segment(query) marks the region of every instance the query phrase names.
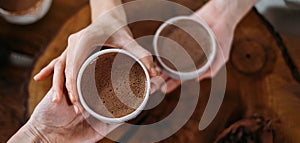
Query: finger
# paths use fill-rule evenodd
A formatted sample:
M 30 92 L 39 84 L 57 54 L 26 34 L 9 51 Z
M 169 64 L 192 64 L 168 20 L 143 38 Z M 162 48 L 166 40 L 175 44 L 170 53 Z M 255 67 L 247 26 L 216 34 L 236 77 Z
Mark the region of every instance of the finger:
M 70 100 L 73 105 L 77 102 L 77 96 L 76 81 L 75 79 L 77 74 L 73 72 L 78 68 L 78 62 L 75 61 L 75 59 L 79 59 L 82 58 L 77 56 L 71 55 L 70 56 L 69 54 L 68 59 L 66 55 L 65 58 L 65 71 L 64 69 L 65 81 L 66 81 L 65 84 L 68 94 L 68 96 Z M 73 48 L 74 45 L 71 45 L 73 44 L 69 42 L 67 49 L 69 49 Z M 77 109 L 80 110 L 79 106 Z M 74 105 L 74 109 L 76 108 Z M 73 50 L 71 53 L 74 52 Z M 82 53 L 80 54 L 85 54 L 83 53 Z M 78 48 L 77 46 L 76 48 Z M 70 41 L 70 38 L 69 39 Z
M 43 80 L 48 77 L 52 74 L 54 70 L 54 66 L 57 60 L 58 59 L 55 59 L 53 60 L 45 67 L 37 74 L 34 76 L 34 80 L 39 81 Z
M 148 56 L 141 59 L 141 60 L 145 65 L 148 70 L 149 73 L 151 77 L 154 77 L 159 75 L 159 71 L 157 71 L 153 63 L 153 57 L 152 56 Z
M 152 94 L 158 90 L 161 86 L 162 85 L 163 85 L 168 78 L 167 74 L 163 74 L 160 76 L 158 76 L 151 78 L 151 87 L 150 94 Z
M 83 109 L 81 105 L 80 106 L 79 102 L 74 102 L 73 104 L 74 110 L 77 115 L 81 113 L 83 113 Z
M 57 61 L 55 65 L 53 78 L 53 82 L 52 86 L 53 84 L 54 95 L 52 101 L 57 103 L 58 102 L 62 99 L 64 86 L 64 80 L 65 76 L 64 78 L 65 61 L 64 59 L 62 59 L 57 60 Z
M 171 92 L 177 88 L 181 83 L 181 81 L 176 79 L 169 79 L 163 86 L 162 84 L 161 91 L 164 92 L 166 94 L 170 93 Z
M 72 59 L 67 59 L 70 61 L 67 61 L 65 70 L 66 84 L 65 84 L 66 86 L 69 98 L 72 103 L 72 104 L 76 105 L 75 104 L 78 100 L 77 90 L 76 85 L 77 85 L 76 82 L 77 73 L 75 73 L 76 65 Z
M 71 74 L 74 72 L 68 70 L 68 72 L 65 71 L 66 81 L 66 86 L 68 93 L 68 95 L 72 104 L 75 104 L 76 103 L 78 99 L 77 98 L 77 94 L 76 83 L 74 77 L 76 76 L 72 76 L 75 74 Z
M 160 76 L 162 72 L 161 68 L 156 65 L 155 64 L 156 73 L 157 71 Z
M 76 115 L 79 115 L 81 112 L 83 117 L 84 115 L 84 118 L 88 118 L 89 114 L 85 113 L 87 114 L 84 114 L 83 110 L 84 112 L 83 108 L 79 102 L 72 102 L 70 99 L 70 96 L 68 95 L 68 91 L 66 87 L 64 87 L 64 95 L 62 95 L 66 97 L 64 98 L 68 98 L 69 101 L 71 101 L 71 103 L 69 102 L 68 101 L 69 105 L 73 105 L 73 108 Z
M 211 69 L 207 70 L 205 73 L 201 74 L 197 79 L 196 77 L 196 81 L 200 81 L 204 79 L 212 77 L 211 74 L 212 76 L 211 71 Z
M 158 74 L 158 70 L 157 72 L 153 61 L 153 59 L 152 54 L 148 51 L 142 47 L 133 39 L 132 39 L 122 48 L 130 52 L 136 56 L 141 60 L 148 70 L 150 74 L 151 77 L 157 76 Z
M 34 80 L 38 81 L 43 80 L 48 77 L 54 72 L 54 68 L 55 64 L 58 59 L 59 58 L 56 58 L 54 59 L 45 67 L 37 74 L 34 76 Z M 65 58 L 66 54 L 66 49 L 61 55 L 60 57 L 63 58 Z

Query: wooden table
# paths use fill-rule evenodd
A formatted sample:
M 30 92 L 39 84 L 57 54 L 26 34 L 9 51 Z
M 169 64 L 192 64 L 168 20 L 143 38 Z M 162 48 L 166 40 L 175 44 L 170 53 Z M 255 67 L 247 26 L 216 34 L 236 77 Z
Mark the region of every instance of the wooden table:
M 227 83 L 225 99 L 216 118 L 208 128 L 204 131 L 199 131 L 198 126 L 203 110 L 206 105 L 209 96 L 211 80 L 205 80 L 201 82 L 201 100 L 199 100 L 196 109 L 191 117 L 184 127 L 162 142 L 211 142 L 215 139 L 217 135 L 231 124 L 241 119 L 250 117 L 256 113 L 261 115 L 273 121 L 276 142 L 299 142 L 300 127 L 299 123 L 300 117 L 297 112 L 300 107 L 300 80 L 298 71 L 300 63 L 293 63 L 300 60 L 290 56 L 288 47 L 285 46 L 280 37 L 268 23 L 253 9 L 243 20 L 238 26 L 235 35 L 230 60 L 227 64 Z M 0 20 L 1 27 L 0 32 L 1 42 L 1 46 L 9 47 L 8 49 L 26 54 L 32 57 L 36 55 L 36 63 L 32 68 L 32 72 L 29 77 L 25 73 L 30 71 L 31 67 L 23 68 L 19 68 L 8 66 L 1 70 L 1 101 L 0 112 L 6 116 L 0 119 L 0 125 L 9 131 L 9 133 L 0 131 L 1 136 L 0 141 L 4 141 L 27 119 L 23 112 L 30 114 L 35 106 L 51 86 L 51 78 L 41 83 L 34 82 L 31 77 L 48 63 L 52 59 L 60 54 L 66 46 L 68 35 L 80 29 L 89 24 L 89 8 L 86 1 L 81 1 L 75 4 L 69 1 L 54 1 L 53 6 L 48 15 L 36 24 L 28 26 L 19 26 L 8 24 Z M 164 98 L 164 99 L 157 107 L 143 113 L 137 120 L 143 124 L 151 123 L 161 119 L 168 115 L 176 105 L 179 97 L 179 89 Z M 136 38 L 146 35 L 153 34 L 156 29 L 159 25 L 154 23 L 137 23 L 130 26 Z M 205 1 L 196 3 L 191 0 L 174 0 L 194 10 L 198 9 Z M 16 94 L 15 88 L 20 88 L 24 79 L 29 79 L 28 85 L 28 95 L 22 90 Z M 129 135 L 127 141 L 142 141 L 145 136 L 136 136 L 132 139 Z M 63 11 L 70 8 L 68 12 Z M 7 78 L 7 76 L 16 78 Z M 72 14 L 73 18 L 69 18 Z M 40 51 L 44 51 L 40 55 Z
M 53 0 L 53 3 L 49 12 L 45 17 L 36 23 L 31 25 L 23 26 L 16 25 L 8 23 L 0 17 L 0 70 L 0 120 L 0 142 L 6 142 L 10 136 L 16 132 L 24 123 L 28 117 L 27 112 L 27 102 L 28 100 L 27 87 L 31 72 L 34 65 L 27 66 L 19 65 L 15 65 L 9 58 L 10 54 L 13 52 L 23 55 L 31 59 L 37 59 L 57 33 L 65 22 L 68 19 L 82 7 L 89 2 L 86 0 L 77 0 L 76 2 L 69 0 Z

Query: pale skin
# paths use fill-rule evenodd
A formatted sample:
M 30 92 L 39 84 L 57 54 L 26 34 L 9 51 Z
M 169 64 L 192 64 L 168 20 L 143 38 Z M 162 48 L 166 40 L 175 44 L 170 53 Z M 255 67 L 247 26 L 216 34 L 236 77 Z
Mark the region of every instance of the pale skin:
M 109 10 L 121 4 L 121 0 L 90 0 L 92 17 L 92 24 L 77 33 L 73 34 L 69 37 L 68 46 L 64 52 L 50 63 L 33 78 L 38 81 L 43 80 L 53 74 L 53 84 L 51 89 L 37 107 L 29 120 L 8 142 L 94 142 L 101 139 L 119 125 L 110 125 L 99 121 L 92 128 L 80 114 L 85 112 L 78 102 L 78 97 L 76 87 L 76 79 L 79 68 L 85 58 L 93 49 L 97 45 L 102 44 L 122 48 L 132 53 L 141 59 L 149 71 L 150 75 L 154 77 L 159 75 L 160 71 L 154 66 L 151 54 L 134 41 L 127 27 L 120 28 L 126 24 L 126 13 L 122 10 L 102 16 Z M 197 81 L 215 76 L 219 70 L 228 60 L 235 27 L 242 18 L 252 7 L 257 0 L 212 0 L 194 14 L 195 18 L 199 18 L 205 21 L 210 27 L 214 33 L 219 46 L 216 58 L 211 68 L 202 75 L 198 77 Z M 166 81 L 153 79 L 153 83 L 152 91 L 160 89 L 165 92 L 170 93 L 183 82 L 169 78 L 165 73 L 159 76 Z M 107 38 L 111 33 L 115 33 L 111 38 L 106 41 L 100 41 Z M 71 104 L 68 104 L 67 100 L 71 100 Z M 114 31 L 117 28 L 122 30 Z M 95 128 L 99 128 L 96 133 Z M 105 21 L 111 21 L 108 23 Z
M 57 143 L 74 142 L 95 142 L 101 139 L 110 132 L 121 124 L 109 124 L 98 121 L 91 124 L 86 121 L 92 119 L 91 115 L 84 118 L 81 114 L 76 114 L 72 105 L 67 102 L 68 98 L 66 95 L 66 89 L 63 94 L 63 98 L 57 103 L 52 102 L 53 90 L 54 89 L 50 89 L 41 102 L 37 106 L 34 111 L 29 120 L 8 142 L 11 143 L 18 143 L 22 142 L 26 143 L 33 142 L 47 142 L 52 143 L 59 142 Z

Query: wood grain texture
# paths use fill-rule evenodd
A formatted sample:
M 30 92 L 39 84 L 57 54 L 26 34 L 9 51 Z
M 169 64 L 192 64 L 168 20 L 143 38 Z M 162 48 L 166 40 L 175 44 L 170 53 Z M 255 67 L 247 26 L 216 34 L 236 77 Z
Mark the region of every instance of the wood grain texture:
M 230 61 L 227 64 L 227 79 L 226 94 L 222 106 L 215 119 L 208 128 L 203 131 L 198 131 L 198 126 L 205 107 L 209 97 L 211 82 L 209 79 L 201 81 L 201 95 L 196 108 L 188 122 L 176 133 L 161 142 L 213 142 L 218 134 L 235 122 L 242 119 L 258 114 L 271 120 L 275 131 L 274 142 L 300 142 L 299 132 L 300 130 L 300 115 L 297 113 L 300 108 L 300 100 L 297 96 L 300 92 L 300 87 L 299 83 L 292 74 L 292 68 L 288 66 L 289 62 L 285 57 L 290 56 L 283 52 L 284 47 L 270 25 L 260 17 L 256 11 L 252 10 L 241 22 L 238 26 L 236 31 L 232 48 Z M 48 46 L 46 50 L 37 61 L 32 72 L 31 77 L 36 73 L 52 59 L 62 52 L 66 45 L 66 40 L 69 34 L 80 29 L 89 23 L 89 9 L 85 7 L 65 23 L 62 29 Z M 163 101 L 155 108 L 143 113 L 140 118 L 139 123 L 143 124 L 152 123 L 160 120 L 169 115 L 177 104 L 181 90 L 177 89 L 173 93 L 166 95 Z M 51 78 L 42 83 L 37 83 L 31 80 L 29 83 L 29 112 L 31 113 L 32 110 L 50 87 L 51 85 Z M 135 37 L 139 37 L 154 33 L 159 23 L 139 23 L 130 25 Z M 127 135 L 127 141 L 136 142 L 141 142 L 150 135 L 145 136 L 137 130 L 133 131 L 134 135 Z M 191 0 L 179 1 L 194 10 L 200 7 L 204 3 L 196 3 Z M 189 94 L 194 88 L 187 87 L 183 89 Z M 159 134 L 154 132 L 152 136 L 159 136 Z M 109 142 L 109 140 L 104 140 L 104 142 Z M 79 21 L 75 20 L 82 19 Z
M 69 17 L 75 13 L 85 4 L 87 4 L 88 0 L 80 0 L 75 2 L 68 0 L 54 0 L 49 11 L 44 18 L 33 24 L 29 25 L 16 25 L 5 22 L 5 20 L 1 18 L 0 21 L 1 25 L 0 36 L 0 41 L 8 47 L 11 50 L 26 54 L 33 56 L 46 46 L 47 46 L 51 39 L 55 36 L 62 25 Z
M 24 103 L 25 101 L 26 103 L 26 94 L 24 94 L 24 88 L 28 88 L 24 86 L 24 80 L 29 77 L 28 76 L 28 71 L 30 71 L 30 68 L 26 67 L 20 67 L 10 64 L 6 62 L 7 63 L 2 63 L 0 67 L 0 116 L 1 114 L 0 121 L 0 142 L 6 142 L 10 136 L 12 136 L 24 123 L 26 119 L 24 115 L 25 108 Z
M 10 58 L 12 52 L 24 55 L 32 59 L 39 56 L 40 52 L 47 47 L 48 43 L 53 39 L 65 21 L 82 7 L 82 6 L 87 4 L 88 0 L 78 0 L 75 2 L 71 0 L 53 0 L 51 8 L 45 17 L 36 23 L 29 25 L 23 26 L 7 23 L 4 19 L 0 17 L 0 82 L 0 112 L 1 116 L 0 119 L 0 142 L 5 142 L 26 122 L 27 118 L 27 85 L 33 65 L 29 65 L 15 64 Z

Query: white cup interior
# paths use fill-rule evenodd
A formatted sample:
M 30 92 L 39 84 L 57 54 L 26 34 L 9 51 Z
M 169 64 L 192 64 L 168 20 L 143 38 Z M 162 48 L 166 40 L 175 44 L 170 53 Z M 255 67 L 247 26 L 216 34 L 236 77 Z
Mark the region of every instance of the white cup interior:
M 77 81 L 77 89 L 79 97 L 80 102 L 85 110 L 94 117 L 104 122 L 109 123 L 121 123 L 127 121 L 136 117 L 144 108 L 149 98 L 150 90 L 150 77 L 148 72 L 145 66 L 144 65 L 137 57 L 126 51 L 121 49 L 105 49 L 107 50 L 102 50 L 94 53 L 88 57 L 81 67 L 78 74 Z M 141 103 L 134 111 L 129 114 L 126 115 L 121 117 L 108 117 L 100 114 L 91 106 L 101 106 L 99 108 L 105 108 L 104 104 L 103 106 L 101 100 L 99 102 L 99 98 L 98 95 L 83 95 L 82 86 L 82 79 L 84 72 L 95 60 L 102 55 L 103 55 L 110 53 L 120 53 L 130 57 L 131 58 L 139 64 L 142 68 L 146 77 L 146 79 L 144 97 Z M 86 86 L 95 86 L 96 83 L 91 82 L 91 85 L 83 85 Z M 91 93 L 95 93 L 98 91 L 91 91 Z M 95 71 L 93 71 L 89 74 L 91 74 L 95 73 Z M 97 90 L 92 88 L 91 88 L 93 90 Z
M 163 23 L 158 29 L 155 34 L 153 42 L 154 51 L 159 63 L 162 67 L 171 77 L 183 80 L 187 80 L 192 79 L 197 77 L 208 69 L 212 63 L 215 57 L 217 44 L 213 33 L 207 24 L 196 17 L 184 16 L 179 16 L 170 19 Z M 203 50 L 207 60 L 204 64 L 197 68 L 197 66 L 191 57 L 182 46 L 175 41 L 167 37 L 162 34 L 164 30 L 171 26 L 175 26 L 189 34 L 200 46 L 198 47 L 202 47 L 196 50 Z M 179 70 L 175 70 L 166 65 L 162 58 L 168 59 L 175 67 L 179 69 Z M 183 65 L 189 65 L 193 64 L 193 67 L 186 72 L 183 66 L 181 70 L 180 64 Z M 168 46 L 163 46 L 160 41 L 169 42 Z M 182 40 L 189 41 L 189 39 L 179 39 Z M 178 46 L 180 48 L 174 48 Z

